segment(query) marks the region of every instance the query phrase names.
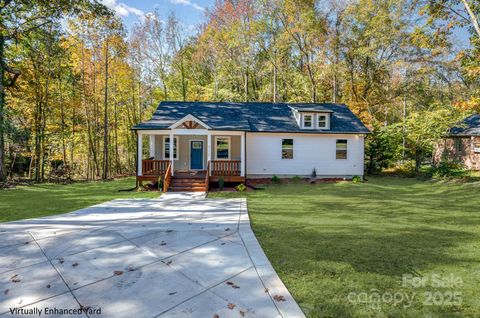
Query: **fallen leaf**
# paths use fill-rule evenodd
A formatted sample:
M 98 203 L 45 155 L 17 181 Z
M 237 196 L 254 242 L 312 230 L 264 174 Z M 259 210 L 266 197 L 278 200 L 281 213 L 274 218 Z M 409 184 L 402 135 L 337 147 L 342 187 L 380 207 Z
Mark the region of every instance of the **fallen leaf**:
M 62 264 L 64 263 L 64 261 L 63 257 L 59 257 L 61 258 L 58 258 L 59 263 Z
M 241 310 L 240 309 L 239 313 L 243 318 L 245 316 L 245 312 Z
M 166 245 L 167 243 L 163 241 L 159 244 L 162 246 Z
M 221 244 L 221 245 L 225 245 L 227 243 L 224 242 L 222 243 Z
M 165 231 L 168 233 L 173 232 L 173 230 L 169 229 Z
M 76 261 L 75 263 L 72 264 L 72 267 L 75 267 L 79 265 Z
M 21 282 L 20 277 L 19 279 L 18 274 L 15 274 L 15 275 L 11 277 L 11 281 L 14 283 L 16 283 Z
M 167 262 L 166 265 L 170 265 L 172 262 L 172 260 L 171 260 Z
M 4 292 L 5 295 L 7 295 L 9 291 L 9 289 L 6 289 Z
M 130 266 L 126 269 L 131 272 L 131 271 L 135 271 L 136 269 L 132 266 Z
M 169 295 L 175 295 L 177 292 L 176 291 L 174 292 L 169 293 Z
M 231 303 L 230 302 L 227 306 L 228 309 L 232 310 L 237 306 L 235 304 Z
M 26 245 L 30 243 L 31 242 L 25 242 L 24 244 Z
M 114 275 L 117 275 L 118 276 L 123 274 L 123 271 L 117 270 L 115 272 L 114 270 Z
M 264 292 L 267 293 L 269 292 L 269 289 L 267 288 L 265 288 Z
M 51 288 L 51 285 L 49 284 L 45 286 L 47 287 L 45 288 Z
M 230 231 L 230 228 L 226 228 L 225 231 Z
M 280 302 L 286 301 L 287 300 L 283 297 L 285 296 L 280 295 L 276 295 L 273 297 L 275 301 Z
M 220 318 L 218 314 L 214 314 L 213 318 Z
M 240 288 L 239 286 L 234 283 L 230 281 L 227 281 L 226 284 L 231 286 L 232 288 L 236 289 Z

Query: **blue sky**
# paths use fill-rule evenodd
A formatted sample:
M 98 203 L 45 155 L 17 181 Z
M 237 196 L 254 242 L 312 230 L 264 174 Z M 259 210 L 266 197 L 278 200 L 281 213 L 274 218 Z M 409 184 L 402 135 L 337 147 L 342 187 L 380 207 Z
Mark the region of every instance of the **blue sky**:
M 152 12 L 156 9 L 160 12 L 161 18 L 165 20 L 171 12 L 174 12 L 181 23 L 191 30 L 193 30 L 193 26 L 203 23 L 205 20 L 205 9 L 214 5 L 215 0 L 128 0 L 99 0 L 104 4 L 115 11 L 124 20 L 128 31 L 134 23 L 139 21 L 145 14 Z M 452 36 L 456 49 L 461 49 L 469 46 L 468 33 L 466 29 L 455 29 Z
M 200 24 L 205 21 L 205 9 L 214 4 L 214 0 L 142 0 L 138 1 L 132 0 L 99 0 L 104 4 L 115 11 L 124 21 L 128 30 L 136 22 L 140 20 L 144 15 L 157 9 L 163 19 L 166 19 L 171 12 L 175 12 L 176 15 L 180 22 L 187 26 Z

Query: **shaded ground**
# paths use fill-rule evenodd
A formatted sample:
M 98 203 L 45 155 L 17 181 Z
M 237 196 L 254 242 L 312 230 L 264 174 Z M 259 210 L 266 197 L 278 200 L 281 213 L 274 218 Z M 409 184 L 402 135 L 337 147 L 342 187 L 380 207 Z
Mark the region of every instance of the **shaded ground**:
M 388 177 L 370 178 L 366 183 L 305 184 L 268 186 L 265 190 L 245 193 L 214 193 L 209 197 L 231 197 L 246 196 L 255 234 L 277 272 L 308 317 L 480 317 L 480 205 L 480 184 L 460 184 Z M 423 277 L 426 282 L 422 288 L 402 283 L 403 274 Z M 435 278 L 458 283 L 441 288 L 434 282 Z M 390 295 L 396 296 L 399 301 L 391 301 Z M 364 295 L 369 297 L 364 301 Z
M 51 184 L 42 184 L 25 186 L 21 186 L 11 189 L 0 189 L 0 222 L 12 221 L 21 219 L 39 217 L 68 212 L 92 205 L 118 198 L 154 198 L 159 196 L 159 192 L 141 192 L 119 191 L 120 190 L 127 190 L 135 187 L 135 178 L 125 178 L 120 180 L 101 182 L 103 181 L 85 182 L 74 183 L 69 185 Z

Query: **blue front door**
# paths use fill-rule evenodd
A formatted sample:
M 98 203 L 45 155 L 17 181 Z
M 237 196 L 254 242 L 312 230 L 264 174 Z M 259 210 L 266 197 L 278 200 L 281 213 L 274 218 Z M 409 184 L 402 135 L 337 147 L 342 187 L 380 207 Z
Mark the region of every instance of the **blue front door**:
M 191 141 L 190 154 L 190 169 L 200 170 L 203 169 L 203 141 Z

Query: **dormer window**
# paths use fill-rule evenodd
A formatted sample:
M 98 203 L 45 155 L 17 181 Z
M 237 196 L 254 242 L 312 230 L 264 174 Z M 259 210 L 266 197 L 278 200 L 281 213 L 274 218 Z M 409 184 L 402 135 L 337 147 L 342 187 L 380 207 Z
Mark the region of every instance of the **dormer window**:
M 319 114 L 317 118 L 318 129 L 319 128 L 327 128 L 327 116 L 325 115 L 321 115 Z
M 310 114 L 304 114 L 303 117 L 303 128 L 313 128 L 313 116 Z

